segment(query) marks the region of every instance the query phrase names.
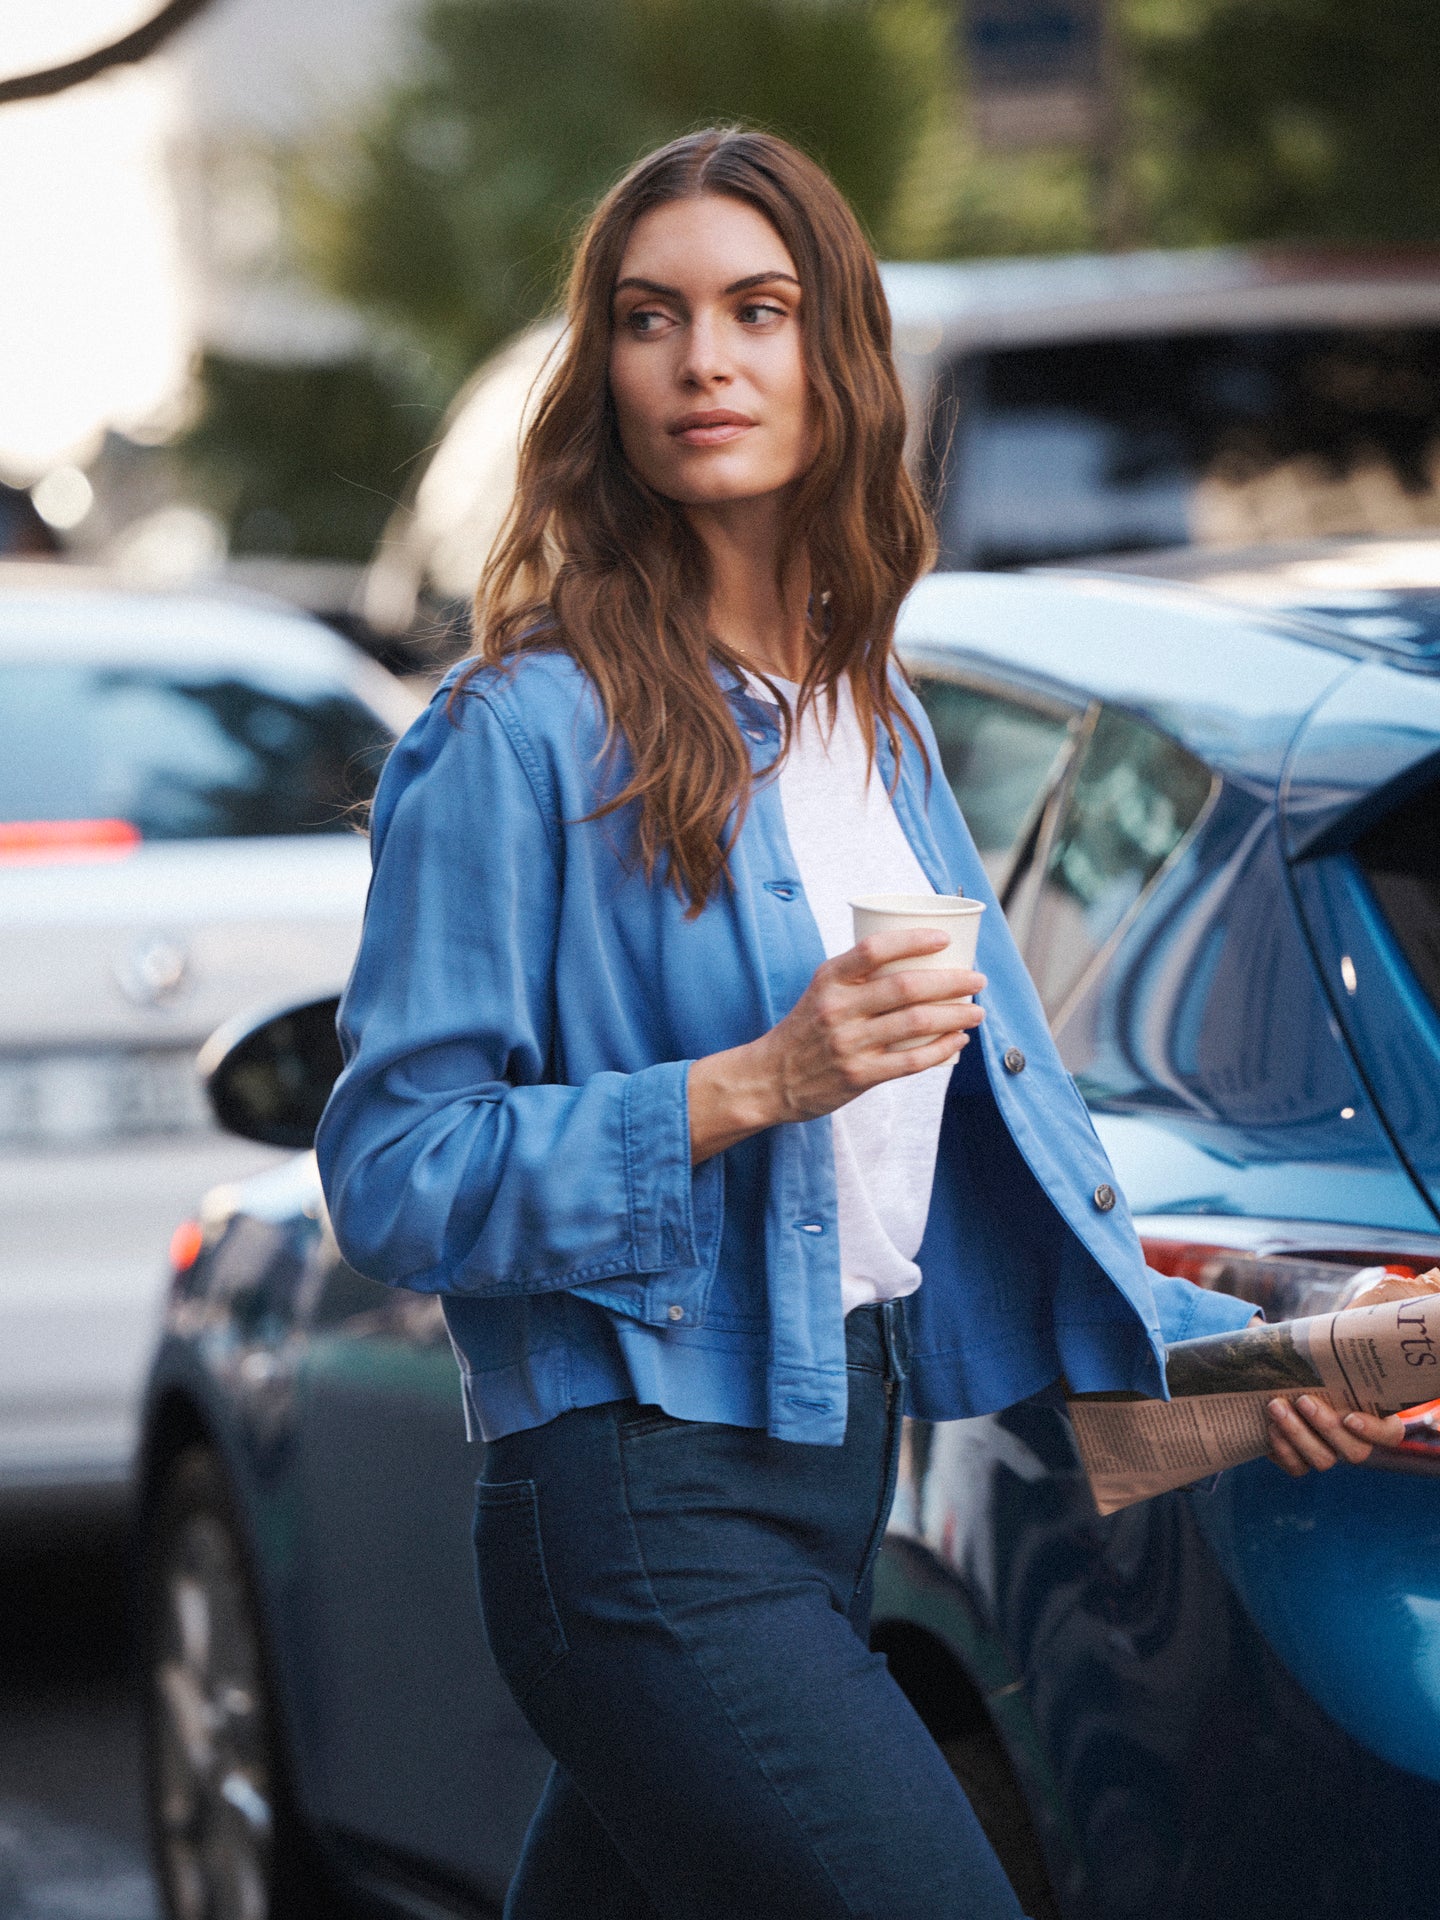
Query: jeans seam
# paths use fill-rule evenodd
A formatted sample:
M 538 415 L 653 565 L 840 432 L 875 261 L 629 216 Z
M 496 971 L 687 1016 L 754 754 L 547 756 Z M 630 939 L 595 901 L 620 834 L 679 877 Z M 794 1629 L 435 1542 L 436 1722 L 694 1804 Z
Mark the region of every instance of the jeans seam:
M 744 1750 L 775 1801 L 803 1838 L 814 1860 L 832 1886 L 845 1914 L 858 1914 L 820 1851 L 806 1825 L 771 1776 L 729 1707 L 716 1690 L 709 1676 L 659 1602 L 645 1557 L 631 1502 L 627 1462 L 616 1431 L 616 1450 L 620 1471 L 620 1485 L 626 1523 L 648 1596 L 657 1618 L 705 1689 Z
M 886 1533 L 897 1478 L 903 1417 L 899 1411 L 903 1398 L 904 1378 L 897 1382 L 896 1410 L 887 1417 L 884 1478 L 876 1522 L 871 1534 L 853 1587 L 847 1612 L 852 1610 L 875 1564 Z

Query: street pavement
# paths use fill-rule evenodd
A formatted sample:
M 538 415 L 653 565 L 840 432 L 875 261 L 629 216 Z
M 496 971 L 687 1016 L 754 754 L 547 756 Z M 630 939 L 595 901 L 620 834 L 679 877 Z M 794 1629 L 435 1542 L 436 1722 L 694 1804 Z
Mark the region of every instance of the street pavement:
M 110 1538 L 89 1546 L 59 1545 L 14 1532 L 0 1535 L 0 1863 L 0 1920 L 160 1920 L 160 1909 L 145 1855 L 139 1727 L 126 1624 L 125 1560 L 121 1543 Z

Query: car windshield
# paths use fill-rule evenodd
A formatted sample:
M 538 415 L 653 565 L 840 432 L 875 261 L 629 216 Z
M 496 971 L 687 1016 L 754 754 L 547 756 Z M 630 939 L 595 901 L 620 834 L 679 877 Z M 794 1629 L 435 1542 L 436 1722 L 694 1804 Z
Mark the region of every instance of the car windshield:
M 1002 349 L 955 362 L 939 388 L 932 444 L 948 448 L 935 480 L 945 566 L 1008 566 L 1196 542 L 1229 546 L 1343 533 L 1410 531 L 1440 521 L 1440 328 L 1328 329 L 1298 328 L 1086 341 Z
M 147 841 L 290 835 L 347 830 L 371 791 L 392 738 L 377 717 L 340 686 L 261 672 L 133 664 L 26 662 L 0 665 L 0 823 L 120 822 Z

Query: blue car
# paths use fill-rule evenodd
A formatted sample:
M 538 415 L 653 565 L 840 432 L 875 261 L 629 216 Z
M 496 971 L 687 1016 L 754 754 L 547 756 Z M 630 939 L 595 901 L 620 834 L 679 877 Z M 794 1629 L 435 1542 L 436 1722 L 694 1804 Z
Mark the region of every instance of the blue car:
M 1440 1262 L 1440 617 L 1433 594 L 1396 595 L 1384 619 L 1147 579 L 1059 574 L 933 576 L 906 604 L 901 645 L 934 719 L 944 762 L 1157 1266 L 1241 1295 L 1275 1318 L 1323 1309 L 1363 1266 L 1419 1271 Z M 292 1920 L 326 1910 L 470 1916 L 496 1913 L 548 1762 L 493 1669 L 479 1626 L 468 1537 L 480 1449 L 465 1445 L 456 1371 L 437 1300 L 373 1285 L 339 1257 L 307 1146 L 338 1062 L 330 1001 L 243 1023 L 212 1041 L 205 1067 L 221 1121 L 297 1154 L 243 1185 L 216 1191 L 177 1237 L 167 1324 L 150 1379 L 141 1478 L 141 1612 L 156 1856 L 173 1920 Z M 1424 1411 L 1384 1467 L 1289 1480 L 1266 1460 L 1100 1520 L 1059 1412 L 1025 1404 L 993 1418 L 908 1427 L 896 1508 L 878 1576 L 875 1641 L 960 1774 L 1035 1920 L 1436 1920 L 1440 1891 L 1431 1845 L 1440 1813 L 1440 1434 Z

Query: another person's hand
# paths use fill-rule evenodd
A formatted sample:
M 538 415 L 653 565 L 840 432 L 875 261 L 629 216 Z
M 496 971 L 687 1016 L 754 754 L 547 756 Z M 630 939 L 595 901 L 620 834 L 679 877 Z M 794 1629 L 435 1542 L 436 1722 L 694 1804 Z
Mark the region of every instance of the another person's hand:
M 931 929 L 875 934 L 820 966 L 800 1000 L 775 1027 L 755 1041 L 696 1061 L 690 1071 L 689 1095 L 693 1160 L 697 1163 L 770 1125 L 815 1118 L 834 1111 L 874 1085 L 911 1075 L 955 1058 L 983 1019 L 983 1009 L 963 998 L 983 990 L 986 977 L 971 970 L 915 968 L 879 975 L 876 971 L 890 961 L 942 951 L 947 936 Z
M 1440 1266 L 1412 1278 L 1401 1274 L 1386 1272 L 1357 1290 L 1342 1297 L 1341 1311 L 1356 1310 L 1440 1293 Z
M 1357 1464 L 1367 1459 L 1375 1446 L 1395 1448 L 1404 1437 L 1404 1425 L 1398 1414 L 1383 1418 L 1357 1413 L 1342 1416 L 1317 1396 L 1302 1395 L 1293 1403 L 1279 1398 L 1269 1404 L 1270 1457 L 1295 1478 L 1313 1469 L 1325 1471 L 1342 1459 Z M 1440 1292 L 1439 1267 L 1413 1279 L 1390 1274 L 1371 1282 L 1343 1302 L 1344 1312 Z

